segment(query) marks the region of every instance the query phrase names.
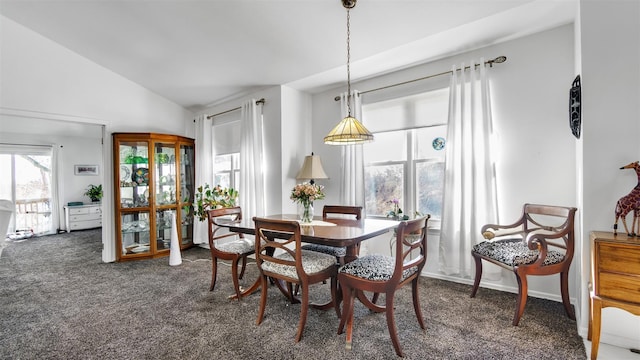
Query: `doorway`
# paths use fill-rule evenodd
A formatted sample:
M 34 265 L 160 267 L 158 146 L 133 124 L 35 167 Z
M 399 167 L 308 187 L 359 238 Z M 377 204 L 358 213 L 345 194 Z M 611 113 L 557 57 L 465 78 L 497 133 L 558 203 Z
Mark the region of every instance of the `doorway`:
M 27 236 L 32 235 L 43 235 L 56 233 L 58 216 L 57 211 L 58 207 L 55 198 L 55 166 L 54 151 L 52 146 L 15 145 L 11 144 L 0 144 L 0 166 L 3 170 L 0 174 L 0 199 L 5 199 L 13 202 L 15 209 L 7 231 L 10 234 L 21 233 Z

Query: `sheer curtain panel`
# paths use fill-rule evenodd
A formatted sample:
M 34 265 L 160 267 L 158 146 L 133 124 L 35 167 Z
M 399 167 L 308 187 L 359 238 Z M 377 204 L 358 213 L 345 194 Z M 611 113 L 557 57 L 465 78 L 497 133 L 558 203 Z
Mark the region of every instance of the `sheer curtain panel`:
M 257 105 L 255 99 L 251 99 L 243 104 L 241 110 L 241 128 L 240 173 L 240 186 L 241 192 L 239 196 L 240 205 L 244 214 L 243 218 L 251 218 L 255 216 L 265 216 L 265 190 L 263 148 L 263 136 L 262 109 L 257 108 L 263 104 Z
M 207 115 L 201 114 L 195 120 L 196 125 L 195 138 L 196 156 L 195 154 L 196 164 L 196 180 L 195 184 L 196 188 L 207 183 L 211 184 L 213 180 L 213 160 L 214 156 L 212 138 L 212 119 L 207 119 Z M 198 220 L 194 217 L 194 244 L 204 244 L 208 243 L 207 222 Z
M 460 67 L 463 71 L 457 71 L 454 65 L 450 85 L 449 112 L 447 136 L 444 194 L 442 224 L 440 240 L 440 269 L 443 273 L 468 278 L 472 276 L 473 262 L 471 255 L 471 247 L 477 242 L 483 240 L 480 231 L 482 225 L 497 222 L 497 212 L 494 167 L 490 146 L 492 129 L 488 68 L 484 66 L 484 59 L 480 59 L 478 67 L 475 61 L 470 62 L 470 69 L 466 72 L 464 62 Z

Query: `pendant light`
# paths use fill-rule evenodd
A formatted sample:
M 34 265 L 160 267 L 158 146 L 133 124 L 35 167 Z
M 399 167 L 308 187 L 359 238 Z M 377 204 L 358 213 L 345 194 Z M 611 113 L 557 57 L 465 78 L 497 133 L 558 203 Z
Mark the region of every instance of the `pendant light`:
M 343 119 L 330 131 L 328 135 L 324 137 L 324 143 L 332 145 L 349 145 L 366 143 L 373 140 L 373 136 L 366 127 L 351 114 L 351 98 L 350 63 L 350 9 L 354 8 L 357 0 L 341 0 L 347 12 L 347 116 Z

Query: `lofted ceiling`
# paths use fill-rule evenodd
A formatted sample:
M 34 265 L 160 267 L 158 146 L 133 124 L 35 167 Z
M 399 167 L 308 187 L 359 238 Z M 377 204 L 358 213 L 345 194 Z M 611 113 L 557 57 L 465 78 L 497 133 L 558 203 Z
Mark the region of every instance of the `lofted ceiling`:
M 346 80 L 346 11 L 339 0 L 11 0 L 0 0 L 0 14 L 44 36 L 86 58 L 194 112 L 268 86 L 283 85 L 313 93 L 344 84 Z M 351 12 L 351 49 L 353 81 L 525 35 L 571 22 L 576 14 L 576 0 L 360 0 Z

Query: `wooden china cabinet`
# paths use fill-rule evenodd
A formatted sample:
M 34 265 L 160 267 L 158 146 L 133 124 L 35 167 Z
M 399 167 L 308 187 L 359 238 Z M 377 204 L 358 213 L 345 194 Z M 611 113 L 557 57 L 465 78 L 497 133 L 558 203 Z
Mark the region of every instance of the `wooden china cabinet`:
M 114 176 L 116 256 L 118 261 L 146 259 L 169 255 L 172 229 L 172 219 L 175 215 L 177 229 L 177 236 L 182 250 L 193 245 L 193 204 L 195 175 L 195 156 L 194 139 L 173 135 L 150 133 L 113 133 L 114 163 Z

